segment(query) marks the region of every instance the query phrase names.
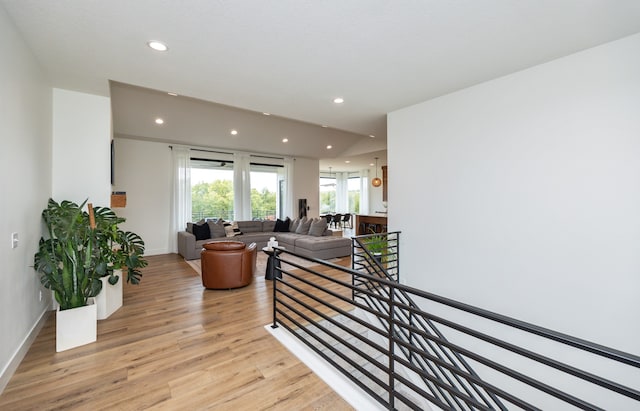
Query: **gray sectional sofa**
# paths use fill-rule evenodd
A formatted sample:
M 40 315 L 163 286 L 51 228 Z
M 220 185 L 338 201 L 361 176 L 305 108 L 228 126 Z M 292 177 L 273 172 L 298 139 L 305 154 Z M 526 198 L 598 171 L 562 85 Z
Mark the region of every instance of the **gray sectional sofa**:
M 317 219 L 301 220 L 297 219 L 287 223 L 290 232 L 276 231 L 276 221 L 238 221 L 236 230 L 232 230 L 233 226 L 229 227 L 230 223 L 212 220 L 195 223 L 188 223 L 186 230 L 178 233 L 178 252 L 187 260 L 199 259 L 203 244 L 210 242 L 231 240 L 241 241 L 247 244 L 255 242 L 259 248 L 266 247 L 270 237 L 275 237 L 279 245 L 291 251 L 307 257 L 322 259 L 328 259 L 347 256 L 351 254 L 351 239 L 342 237 L 332 236 L 332 232 L 326 227 L 326 219 Z M 206 230 L 204 224 L 208 225 L 209 238 L 203 238 L 202 232 Z M 283 222 L 278 222 L 280 230 Z M 196 239 L 196 233 L 202 239 Z

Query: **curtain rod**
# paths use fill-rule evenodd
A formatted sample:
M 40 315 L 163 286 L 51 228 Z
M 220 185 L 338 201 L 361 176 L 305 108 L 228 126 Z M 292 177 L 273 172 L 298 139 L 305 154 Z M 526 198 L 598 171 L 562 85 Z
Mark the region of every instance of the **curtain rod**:
M 283 160 L 287 157 L 281 156 L 282 157 L 276 156 L 272 156 L 264 154 L 249 153 L 240 151 L 235 151 L 229 152 L 213 150 L 209 149 L 192 147 L 188 146 L 184 146 L 193 151 L 207 152 L 211 153 L 222 154 L 233 155 L 238 153 L 242 153 L 247 154 L 252 157 L 266 158 L 273 159 Z M 172 150 L 174 145 L 167 145 Z

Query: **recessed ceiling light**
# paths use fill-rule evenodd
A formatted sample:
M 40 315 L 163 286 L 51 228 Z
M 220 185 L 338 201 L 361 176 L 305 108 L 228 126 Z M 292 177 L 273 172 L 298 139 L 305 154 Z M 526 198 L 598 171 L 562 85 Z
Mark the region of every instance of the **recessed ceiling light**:
M 156 124 L 160 125 L 164 123 L 164 120 L 161 118 L 156 118 L 155 121 Z
M 340 104 L 344 103 L 344 99 L 341 97 L 338 97 L 334 98 L 333 102 L 337 104 Z
M 267 112 L 263 112 L 262 114 L 266 116 L 270 116 L 271 114 Z
M 369 163 L 369 166 L 373 167 L 374 165 L 374 163 Z
M 327 125 L 323 125 L 320 127 L 327 128 L 329 127 Z
M 233 135 L 237 135 L 238 133 L 238 131 L 234 129 L 229 132 Z
M 345 163 L 348 164 L 351 162 L 349 160 L 345 160 Z
M 371 134 L 368 136 L 371 138 L 375 138 L 375 135 Z
M 159 41 L 149 41 L 147 44 L 149 47 L 157 51 L 163 51 L 163 52 L 168 50 L 168 47 L 163 43 Z
M 282 141 L 283 143 L 287 143 L 289 141 L 288 138 L 283 138 Z
M 332 145 L 327 145 L 326 148 L 328 149 L 332 149 Z
M 178 96 L 178 94 L 173 92 L 168 92 L 167 94 L 171 96 Z

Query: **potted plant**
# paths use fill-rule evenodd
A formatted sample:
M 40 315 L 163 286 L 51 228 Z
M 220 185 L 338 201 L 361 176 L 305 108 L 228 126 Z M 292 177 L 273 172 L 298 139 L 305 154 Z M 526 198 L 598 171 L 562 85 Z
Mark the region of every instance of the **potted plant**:
M 127 280 L 135 284 L 139 282 L 141 274 L 139 269 L 147 264 L 142 255 L 144 251 L 144 243 L 138 235 L 120 230 L 117 225 L 125 220 L 117 217 L 114 212 L 106 208 L 98 207 L 94 211 L 89 203 L 88 211 L 82 211 L 86 201 L 79 205 L 69 201 L 56 202 L 50 198 L 47 207 L 41 214 L 47 229 L 47 238 L 41 237 L 38 250 L 34 257 L 34 267 L 40 274 L 40 280 L 43 286 L 52 290 L 59 307 L 58 312 L 56 348 L 57 352 L 96 340 L 97 309 L 91 298 L 99 294 L 103 286 L 101 278 L 106 277 L 110 283 L 114 284 L 119 280 L 114 273 L 114 269 L 127 267 Z M 70 326 L 79 325 L 78 331 L 65 328 L 62 317 L 69 316 L 74 309 L 85 311 L 93 318 L 80 325 L 78 318 L 72 318 Z M 87 335 L 79 335 L 83 331 L 88 331 Z
M 384 234 L 377 233 L 371 229 L 368 230 L 373 234 L 364 239 L 363 244 L 364 242 L 365 247 L 374 257 L 380 264 L 385 257 L 384 255 L 388 249 L 388 243 L 387 236 Z
M 98 320 L 105 319 L 122 306 L 122 281 L 118 281 L 124 269 L 128 283 L 139 284 L 142 275 L 140 268 L 146 266 L 147 262 L 143 257 L 145 247 L 144 242 L 138 234 L 117 228 L 125 219 L 117 216 L 114 211 L 106 207 L 95 207 L 93 211 L 95 223 L 96 244 L 99 251 L 99 260 L 98 271 L 102 284 L 101 290 L 96 298 Z

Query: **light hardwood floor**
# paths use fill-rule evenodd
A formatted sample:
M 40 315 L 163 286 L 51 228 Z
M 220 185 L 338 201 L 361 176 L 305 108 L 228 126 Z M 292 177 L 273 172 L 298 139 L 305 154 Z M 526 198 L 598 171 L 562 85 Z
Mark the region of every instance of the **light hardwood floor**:
M 188 410 L 212 409 L 219 410 L 351 410 L 350 406 L 266 331 L 263 327 L 271 322 L 272 287 L 259 277 L 249 286 L 241 289 L 217 291 L 203 289 L 199 276 L 176 254 L 149 257 L 149 266 L 145 268 L 142 284 L 135 286 L 124 284 L 124 306 L 108 319 L 98 322 L 98 342 L 59 353 L 55 353 L 55 315 L 51 315 L 0 398 L 0 410 L 44 410 L 61 409 L 94 410 Z

